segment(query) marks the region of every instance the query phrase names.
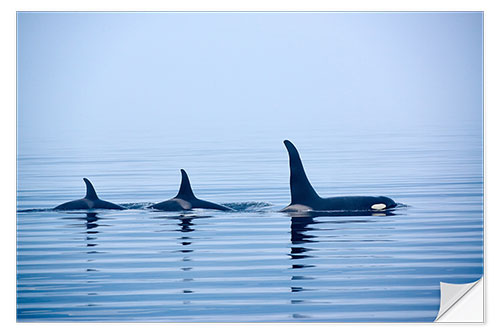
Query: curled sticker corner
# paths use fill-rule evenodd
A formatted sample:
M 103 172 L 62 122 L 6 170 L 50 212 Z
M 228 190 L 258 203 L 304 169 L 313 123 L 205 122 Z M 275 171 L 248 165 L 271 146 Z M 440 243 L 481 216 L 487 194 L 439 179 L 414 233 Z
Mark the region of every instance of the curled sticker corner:
M 440 308 L 435 320 L 435 322 L 482 322 L 483 314 L 483 309 L 482 305 L 483 297 L 483 277 L 473 283 L 459 284 L 455 284 L 440 282 L 440 290 L 441 294 L 440 303 Z M 467 302 L 466 295 L 470 294 L 470 293 L 473 288 L 478 289 L 474 296 L 481 298 L 476 300 L 479 301 L 481 306 L 477 307 L 475 303 L 472 309 L 468 309 L 467 313 L 472 314 L 472 316 L 465 317 L 453 316 L 452 313 L 457 306 L 462 303 Z M 477 287 L 476 286 L 480 287 L 480 291 Z

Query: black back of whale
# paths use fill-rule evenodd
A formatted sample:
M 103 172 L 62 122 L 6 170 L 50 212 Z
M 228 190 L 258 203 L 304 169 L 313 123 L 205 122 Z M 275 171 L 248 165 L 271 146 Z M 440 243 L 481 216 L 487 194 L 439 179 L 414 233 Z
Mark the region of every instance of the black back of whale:
M 119 205 L 106 201 L 99 199 L 93 186 L 87 178 L 83 178 L 86 185 L 86 195 L 84 198 L 64 203 L 54 208 L 56 210 L 64 210 L 97 209 L 114 209 L 121 210 L 126 209 Z
M 307 177 L 299 154 L 295 146 L 289 141 L 285 139 L 284 143 L 289 155 L 290 177 L 291 204 L 284 209 L 285 210 L 290 207 L 308 208 L 319 211 L 331 210 L 354 211 L 373 211 L 372 206 L 378 204 L 385 204 L 384 209 L 394 208 L 397 204 L 391 199 L 384 196 L 346 196 L 323 198 L 319 196 L 310 183 Z
M 149 207 L 156 209 L 166 211 L 174 211 L 189 210 L 195 208 L 211 209 L 225 211 L 231 211 L 232 209 L 228 207 L 207 201 L 198 199 L 194 194 L 187 174 L 185 170 L 181 168 L 181 177 L 182 175 L 181 184 L 178 193 L 174 198 L 155 204 Z

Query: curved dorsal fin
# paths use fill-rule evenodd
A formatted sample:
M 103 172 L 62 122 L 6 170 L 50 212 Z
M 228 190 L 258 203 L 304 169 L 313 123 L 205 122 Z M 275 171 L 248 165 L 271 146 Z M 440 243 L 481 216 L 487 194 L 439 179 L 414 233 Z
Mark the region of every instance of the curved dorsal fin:
M 289 155 L 290 173 L 291 204 L 307 204 L 312 201 L 316 200 L 320 198 L 310 183 L 307 177 L 298 152 L 294 145 L 289 141 L 285 139 L 284 143 L 287 149 Z
M 93 200 L 98 199 L 96 192 L 93 186 L 90 181 L 86 178 L 83 178 L 84 181 L 86 185 L 86 194 L 85 198 L 88 199 Z
M 195 198 L 188 176 L 185 170 L 181 168 L 181 172 L 182 178 L 180 188 L 176 198 L 189 199 Z

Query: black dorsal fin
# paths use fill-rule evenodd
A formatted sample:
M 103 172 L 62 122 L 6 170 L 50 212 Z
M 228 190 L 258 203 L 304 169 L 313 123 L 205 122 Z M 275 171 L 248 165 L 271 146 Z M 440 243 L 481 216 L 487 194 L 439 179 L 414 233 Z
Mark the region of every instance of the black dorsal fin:
M 289 155 L 290 175 L 291 204 L 304 204 L 306 205 L 320 198 L 310 183 L 307 177 L 298 152 L 294 145 L 289 141 L 285 139 L 284 143 Z
M 180 188 L 176 198 L 187 199 L 191 199 L 195 198 L 188 176 L 185 170 L 181 168 L 181 172 L 182 178 Z
M 84 181 L 86 185 L 86 194 L 85 198 L 91 200 L 99 199 L 94 188 L 90 181 L 86 178 L 83 178 Z

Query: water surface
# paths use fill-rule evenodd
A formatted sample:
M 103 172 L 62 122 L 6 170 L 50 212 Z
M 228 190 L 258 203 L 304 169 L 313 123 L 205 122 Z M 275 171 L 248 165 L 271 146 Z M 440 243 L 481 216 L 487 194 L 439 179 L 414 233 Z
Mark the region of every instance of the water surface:
M 412 132 L 378 130 L 356 134 L 307 131 L 285 136 L 286 131 L 262 137 L 256 132 L 252 139 L 228 140 L 222 136 L 163 139 L 160 135 L 134 134 L 98 143 L 87 137 L 77 143 L 50 139 L 34 142 L 20 138 L 18 152 L 17 277 L 17 315 L 19 321 L 263 322 L 272 321 L 301 322 L 408 322 L 433 321 L 439 309 L 439 282 L 466 283 L 477 280 L 483 273 L 483 205 L 482 138 L 466 131 L 423 130 Z M 286 138 L 292 140 L 300 151 L 310 180 L 320 195 L 386 195 L 401 204 L 391 215 L 292 217 L 277 211 L 289 203 L 287 153 L 281 141 Z M 162 212 L 146 209 L 148 205 L 175 196 L 180 182 L 180 168 L 187 169 L 196 196 L 231 206 L 236 212 L 195 211 L 189 212 Z M 101 198 L 129 207 L 126 211 L 58 212 L 49 210 L 60 203 L 82 197 L 86 191 L 81 177 L 90 178 Z

